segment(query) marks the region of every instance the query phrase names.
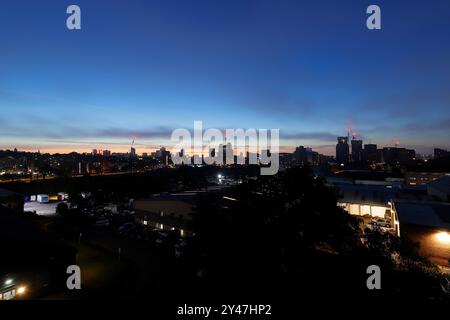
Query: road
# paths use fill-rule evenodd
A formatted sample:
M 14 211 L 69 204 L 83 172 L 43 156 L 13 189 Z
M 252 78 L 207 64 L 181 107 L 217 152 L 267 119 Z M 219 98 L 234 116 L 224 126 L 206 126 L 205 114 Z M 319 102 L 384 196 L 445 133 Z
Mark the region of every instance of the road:
M 44 177 L 40 176 L 42 177 L 32 178 L 24 178 L 4 179 L 0 179 L 0 183 L 19 182 L 24 182 L 28 183 L 33 181 L 50 180 L 59 178 L 63 178 L 62 177 L 56 176 L 46 176 Z M 106 176 L 123 175 L 135 173 L 142 173 L 147 172 L 153 170 L 135 170 L 133 171 L 116 172 L 93 174 L 88 175 L 91 176 Z M 83 175 L 73 175 L 69 177 L 72 178 L 81 178 L 85 176 Z

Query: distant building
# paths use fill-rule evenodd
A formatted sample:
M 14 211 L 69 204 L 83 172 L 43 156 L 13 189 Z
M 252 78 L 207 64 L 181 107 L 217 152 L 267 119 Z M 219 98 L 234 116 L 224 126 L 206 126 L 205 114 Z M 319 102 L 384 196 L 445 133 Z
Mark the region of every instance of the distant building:
M 159 151 L 157 153 L 157 159 L 164 165 L 168 165 L 170 160 L 170 151 L 167 150 L 163 147 L 161 147 Z
M 103 152 L 103 156 L 111 156 L 111 151 L 109 150 L 104 150 Z
M 225 145 L 220 144 L 219 147 L 219 153 L 218 155 L 222 162 L 222 165 L 233 164 L 234 162 L 233 148 L 231 143 L 228 143 Z
M 373 163 L 378 162 L 380 161 L 377 146 L 376 144 L 365 144 L 364 147 L 362 154 L 363 162 L 368 163 Z
M 441 201 L 443 201 L 450 202 L 450 175 L 444 175 L 439 178 L 434 180 L 427 184 L 427 190 L 428 194 Z
M 416 151 L 412 149 L 407 149 L 408 159 L 408 161 L 411 161 L 416 160 Z
M 336 159 L 339 164 L 346 164 L 349 162 L 349 158 L 350 154 L 349 152 L 348 137 L 338 137 L 337 140 L 338 142 L 336 146 Z
M 130 156 L 132 157 L 136 157 L 136 149 L 133 147 L 131 147 L 130 152 Z
M 158 149 L 157 155 L 160 159 L 161 158 L 165 156 L 166 152 L 166 151 L 165 147 L 161 147 L 159 151 Z
M 295 150 L 293 154 L 295 164 L 299 164 L 301 165 L 305 164 L 316 165 L 319 163 L 320 158 L 318 153 L 313 151 L 311 148 L 305 148 L 304 146 L 300 146 L 295 149 Z
M 351 145 L 352 161 L 356 163 L 361 163 L 362 161 L 363 146 L 363 142 L 362 140 L 352 139 L 351 141 Z
M 450 156 L 450 152 L 446 150 L 437 148 L 435 148 L 434 151 L 434 159 L 438 159 Z
M 162 194 L 155 195 L 134 201 L 133 207 L 136 212 L 136 218 L 138 222 L 146 226 L 163 230 L 171 230 L 178 229 L 183 237 L 190 228 L 190 224 L 192 220 L 192 216 L 197 199 L 197 193 Z
M 425 185 L 445 175 L 445 173 L 439 172 L 407 172 L 405 175 L 405 184 L 408 185 L 412 186 L 419 185 Z
M 409 162 L 415 160 L 415 151 L 411 149 L 392 147 L 386 147 L 382 149 L 382 156 L 385 163 L 392 164 L 404 164 Z

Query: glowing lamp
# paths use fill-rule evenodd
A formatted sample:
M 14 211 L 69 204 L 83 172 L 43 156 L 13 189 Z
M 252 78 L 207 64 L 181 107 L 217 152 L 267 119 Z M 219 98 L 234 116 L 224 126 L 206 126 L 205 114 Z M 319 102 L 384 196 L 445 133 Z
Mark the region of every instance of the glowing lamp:
M 450 244 L 450 234 L 446 232 L 440 232 L 436 234 L 435 237 L 439 242 L 446 244 Z
M 17 294 L 21 294 L 20 295 L 25 293 L 26 291 L 26 287 L 22 286 L 17 289 Z

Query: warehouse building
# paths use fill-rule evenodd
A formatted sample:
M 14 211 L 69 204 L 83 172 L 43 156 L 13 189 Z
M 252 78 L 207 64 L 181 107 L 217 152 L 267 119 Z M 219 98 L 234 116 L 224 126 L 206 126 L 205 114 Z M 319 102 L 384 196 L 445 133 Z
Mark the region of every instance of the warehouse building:
M 450 251 L 450 203 L 423 201 L 393 200 L 392 210 L 398 217 L 401 227 L 400 236 L 420 244 L 419 253 L 428 258 L 433 262 L 441 266 L 449 267 Z
M 134 201 L 133 206 L 136 213 L 136 218 L 138 222 L 146 226 L 164 230 L 179 230 L 182 236 L 186 234 L 190 228 L 192 217 L 197 199 L 197 192 L 183 192 L 185 193 L 163 194 L 154 195 Z

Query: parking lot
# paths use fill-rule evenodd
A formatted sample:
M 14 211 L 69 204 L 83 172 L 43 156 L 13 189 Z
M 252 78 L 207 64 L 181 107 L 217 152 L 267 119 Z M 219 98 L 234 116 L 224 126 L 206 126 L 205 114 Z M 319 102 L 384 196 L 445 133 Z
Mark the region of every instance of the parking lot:
M 152 247 L 166 251 L 173 257 L 177 258 L 182 256 L 186 245 L 186 238 L 181 236 L 180 230 L 173 228 L 170 230 L 164 230 L 139 223 L 135 218 L 135 211 L 124 208 L 112 211 L 106 206 L 99 205 L 91 208 L 87 208 L 83 209 L 82 214 L 88 217 L 91 222 L 90 230 L 97 234 L 99 233 L 108 234 L 113 238 L 118 247 L 120 242 L 137 242 L 147 247 Z
M 29 202 L 25 202 L 24 207 L 24 211 L 29 212 L 34 212 L 38 215 L 45 216 L 51 216 L 56 214 L 56 208 L 59 203 L 63 202 L 65 201 L 58 201 L 46 203 L 42 203 L 35 201 L 31 201 Z

